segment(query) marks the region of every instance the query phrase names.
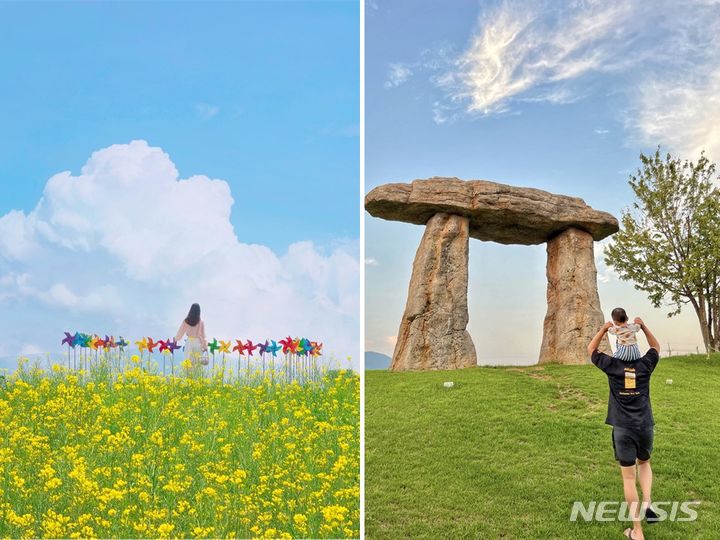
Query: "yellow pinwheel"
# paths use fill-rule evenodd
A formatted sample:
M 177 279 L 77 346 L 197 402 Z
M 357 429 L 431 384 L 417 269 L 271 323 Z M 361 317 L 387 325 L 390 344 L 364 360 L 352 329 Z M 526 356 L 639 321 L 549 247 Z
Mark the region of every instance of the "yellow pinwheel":
M 226 341 L 220 340 L 219 343 L 219 352 L 224 353 L 230 353 L 230 347 L 231 343 L 230 341 Z
M 148 350 L 148 343 L 146 338 L 142 338 L 141 340 L 135 342 L 137 346 L 140 353 L 142 354 L 143 350 Z

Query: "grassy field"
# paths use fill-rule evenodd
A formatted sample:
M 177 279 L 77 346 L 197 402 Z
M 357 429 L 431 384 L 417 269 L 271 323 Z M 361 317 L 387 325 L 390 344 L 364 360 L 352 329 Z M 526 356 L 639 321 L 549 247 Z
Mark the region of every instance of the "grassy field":
M 229 384 L 217 379 L 154 376 L 137 367 L 117 376 L 104 372 L 72 374 L 57 366 L 50 373 L 24 369 L 0 381 L 0 538 L 240 538 L 357 537 L 359 533 L 359 377 L 351 372 L 330 372 L 317 382 L 273 384 L 269 377 L 252 385 Z
M 367 371 L 365 417 L 366 464 L 365 485 L 366 535 L 368 539 L 435 538 L 568 538 L 619 539 L 626 524 L 616 522 L 569 522 L 573 501 L 622 501 L 620 471 L 613 457 L 610 427 L 604 424 L 608 392 L 605 374 L 593 366 L 547 366 L 543 367 L 503 368 L 480 367 L 457 371 L 404 373 Z M 686 538 L 716 540 L 720 535 L 720 354 L 708 360 L 703 356 L 663 358 L 653 376 L 651 392 L 656 425 L 653 464 L 655 480 L 652 498 L 657 501 L 699 501 L 697 522 L 664 522 L 645 527 L 646 539 Z M 443 381 L 455 381 L 455 388 L 443 388 Z

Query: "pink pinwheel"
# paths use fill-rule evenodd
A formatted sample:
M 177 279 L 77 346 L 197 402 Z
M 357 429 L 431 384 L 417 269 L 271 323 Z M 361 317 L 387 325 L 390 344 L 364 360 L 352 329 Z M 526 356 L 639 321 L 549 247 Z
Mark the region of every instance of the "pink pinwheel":
M 253 354 L 255 350 L 256 349 L 257 349 L 259 345 L 253 345 L 252 341 L 251 340 L 247 340 L 243 348 L 244 351 L 248 353 L 249 356 Z

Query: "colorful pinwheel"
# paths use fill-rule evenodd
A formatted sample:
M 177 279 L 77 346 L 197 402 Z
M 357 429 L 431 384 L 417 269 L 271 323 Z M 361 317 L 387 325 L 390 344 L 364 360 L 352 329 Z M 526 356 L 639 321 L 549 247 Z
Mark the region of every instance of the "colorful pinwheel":
M 322 354 L 321 350 L 322 350 L 323 343 L 311 342 L 312 350 L 312 356 L 315 357 L 321 356 Z
M 181 347 L 177 342 L 175 338 L 170 339 L 172 340 L 168 340 L 167 344 L 169 351 L 170 349 L 171 354 L 174 354 L 175 351 L 180 349 Z
M 89 344 L 91 349 L 96 351 L 97 349 L 102 347 L 104 346 L 104 342 L 99 336 L 95 335 L 93 335 Z
M 162 373 L 164 377 L 166 373 L 166 352 L 169 352 L 168 343 L 169 340 L 161 340 L 156 341 L 155 345 L 159 346 L 158 350 L 162 355 Z
M 142 357 L 142 354 L 144 350 L 148 350 L 148 343 L 146 338 L 142 338 L 141 340 L 135 342 Z
M 214 373 L 215 361 L 215 354 L 218 349 L 219 349 L 219 345 L 217 339 L 215 338 L 214 337 L 212 342 L 208 342 L 208 348 L 210 352 L 212 355 L 212 369 Z
M 250 357 L 258 347 L 260 345 L 253 345 L 253 343 L 251 340 L 247 340 L 243 348 L 243 350 L 247 352 Z
M 85 349 L 89 348 L 92 340 L 92 336 L 88 334 L 81 333 L 79 339 L 80 348 Z M 84 364 L 84 368 L 87 368 L 87 354 L 81 351 L 81 369 L 83 369 L 83 362 Z
M 121 335 L 116 343 L 118 350 L 118 365 L 120 370 L 124 369 L 123 368 L 124 360 L 124 353 L 125 347 L 129 344 Z
M 271 353 L 273 357 L 277 357 L 277 352 L 281 350 L 281 346 L 274 340 L 271 340 L 271 345 L 265 348 L 268 353 Z
M 229 341 L 224 341 L 220 340 L 219 343 L 219 352 L 226 353 L 230 353 L 230 348 L 231 342 Z
M 153 353 L 156 346 L 158 346 L 158 342 L 154 342 L 152 338 L 148 337 L 147 340 L 147 348 L 149 352 L 149 353 Z
M 167 346 L 171 354 L 171 374 L 174 375 L 174 355 L 175 351 L 181 348 L 181 347 L 177 342 L 175 338 L 170 339 L 167 342 Z
M 65 336 L 66 337 L 62 340 L 61 345 L 63 345 L 67 344 L 68 346 L 68 361 L 67 359 L 68 370 L 70 370 L 70 349 L 72 348 L 74 354 L 75 345 L 73 336 L 68 332 L 64 332 Z
M 284 339 L 279 340 L 279 342 L 282 346 L 282 350 L 283 354 L 287 354 L 291 352 L 293 352 L 293 342 L 292 338 L 289 336 Z

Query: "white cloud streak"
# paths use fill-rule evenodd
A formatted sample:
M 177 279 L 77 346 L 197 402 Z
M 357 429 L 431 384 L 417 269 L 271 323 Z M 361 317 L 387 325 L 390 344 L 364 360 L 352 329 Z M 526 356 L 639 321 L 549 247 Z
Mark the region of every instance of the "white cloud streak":
M 623 125 L 628 143 L 635 145 L 660 146 L 694 160 L 702 149 L 706 149 L 711 159 L 720 160 L 720 100 L 717 90 L 720 86 L 720 2 L 716 0 L 693 0 L 682 3 L 666 0 L 649 3 L 638 0 L 579 0 L 561 3 L 547 0 L 506 0 L 492 3 L 483 3 L 474 34 L 461 52 L 448 55 L 447 44 L 437 44 L 435 56 L 423 50 L 415 62 L 395 63 L 390 66 L 412 66 L 414 76 L 425 75 L 429 83 L 441 92 L 431 102 L 433 119 L 439 124 L 463 118 L 513 113 L 519 103 L 539 103 L 565 104 L 610 93 L 617 96 L 617 120 Z M 396 87 L 392 68 L 385 87 Z M 401 69 L 395 76 L 402 82 L 404 73 Z
M 547 17 L 546 6 L 539 2 L 504 2 L 480 15 L 477 30 L 468 47 L 439 81 L 452 102 L 461 104 L 468 114 L 487 115 L 508 112 L 513 99 L 522 98 L 526 100 L 565 103 L 573 99 L 568 88 L 546 88 L 550 85 L 576 79 L 589 72 L 611 69 L 615 63 L 617 48 L 609 44 L 625 24 L 632 11 L 628 3 L 611 1 L 585 1 L 570 3 L 552 11 L 552 17 Z
M 388 71 L 387 78 L 384 84 L 385 88 L 389 89 L 399 86 L 408 80 L 412 76 L 413 72 L 409 65 L 400 63 L 393 63 L 388 66 Z
M 204 120 L 208 120 L 216 116 L 220 111 L 220 107 L 215 105 L 200 102 L 195 105 L 195 109 L 196 113 L 200 119 Z

